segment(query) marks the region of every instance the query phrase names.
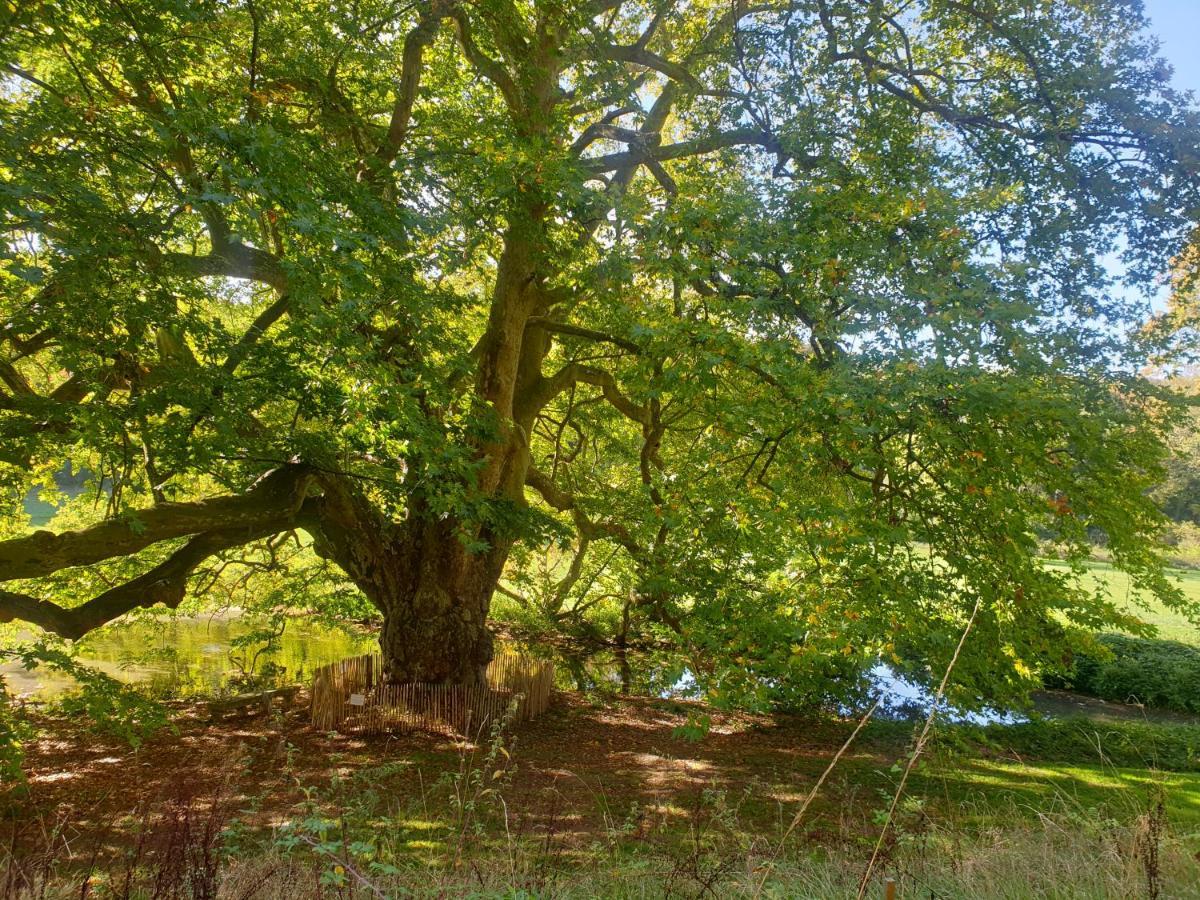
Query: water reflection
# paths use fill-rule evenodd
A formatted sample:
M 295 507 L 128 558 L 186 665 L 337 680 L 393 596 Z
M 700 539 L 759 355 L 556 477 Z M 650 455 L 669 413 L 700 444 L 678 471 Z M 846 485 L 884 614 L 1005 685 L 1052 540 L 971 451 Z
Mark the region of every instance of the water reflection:
M 307 681 L 315 667 L 376 648 L 375 638 L 290 618 L 271 649 L 254 659 L 255 651 L 266 645 L 257 641 L 246 647 L 236 646 L 236 640 L 263 628 L 264 622 L 246 617 L 204 617 L 180 616 L 139 621 L 99 631 L 78 642 L 78 660 L 119 680 L 144 686 L 153 696 L 182 697 L 219 693 L 236 677 L 249 671 L 260 672 L 268 661 L 280 668 L 279 682 L 294 683 Z M 73 679 L 40 666 L 30 672 L 15 661 L 0 665 L 0 671 L 11 694 L 37 700 L 48 699 L 74 687 Z M 17 643 L 32 639 L 32 634 L 19 635 Z
M 561 653 L 558 664 L 558 680 L 560 688 L 590 692 L 633 694 L 669 699 L 702 700 L 705 693 L 688 665 L 665 655 L 617 651 L 575 654 Z M 841 705 L 838 711 L 848 715 L 860 714 L 878 699 L 879 703 L 876 715 L 882 718 L 913 720 L 926 718 L 933 704 L 936 691 L 932 688 L 904 678 L 887 665 L 880 663 L 868 671 L 863 685 L 856 684 L 850 693 L 857 695 L 857 702 Z M 943 703 L 938 715 L 942 721 L 978 724 L 1011 724 L 1027 720 L 1022 714 L 992 709 L 973 711 L 958 709 Z
M 897 674 L 890 666 L 880 663 L 869 671 L 871 701 L 879 700 L 878 714 L 895 719 L 924 719 L 934 704 L 936 693 L 934 689 L 908 680 Z M 1010 712 L 987 709 L 977 712 L 958 709 L 943 702 L 938 713 L 938 720 L 979 725 L 994 724 L 1012 724 L 1028 720 L 1025 716 Z
M 145 620 L 99 631 L 80 642 L 79 660 L 124 682 L 140 684 L 157 697 L 183 697 L 219 693 L 249 670 L 260 672 L 266 662 L 280 668 L 280 683 L 301 683 L 310 679 L 314 667 L 377 649 L 374 637 L 290 618 L 270 649 L 254 658 L 261 641 L 242 648 L 238 641 L 265 624 L 252 618 L 177 616 Z M 594 652 L 553 651 L 558 688 L 589 693 L 627 694 L 699 701 L 705 694 L 689 664 L 673 654 L 616 650 Z M 927 715 L 935 694 L 930 688 L 905 679 L 882 663 L 871 669 L 858 704 L 843 706 L 841 712 L 853 715 L 861 704 L 881 700 L 877 715 L 890 718 L 919 719 Z M 40 667 L 30 672 L 14 661 L 0 666 L 10 693 L 34 699 L 47 699 L 75 686 L 71 678 Z M 945 707 L 939 714 L 943 720 L 979 724 L 1020 722 L 1024 717 L 1001 711 L 970 712 Z M 543 656 L 548 650 L 513 644 L 514 649 Z

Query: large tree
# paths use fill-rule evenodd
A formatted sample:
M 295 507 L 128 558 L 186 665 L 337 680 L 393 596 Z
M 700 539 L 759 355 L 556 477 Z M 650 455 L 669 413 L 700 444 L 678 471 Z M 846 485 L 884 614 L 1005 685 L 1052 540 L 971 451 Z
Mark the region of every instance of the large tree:
M 298 529 L 382 611 L 381 644 L 393 678 L 474 682 L 491 655 L 488 607 L 515 544 L 571 544 L 561 583 L 574 585 L 596 549 L 621 556 L 635 575 L 628 602 L 710 665 L 745 674 L 889 653 L 930 661 L 943 657 L 974 608 L 979 681 L 1004 685 L 1055 653 L 1063 624 L 1127 623 L 1114 603 L 1037 560 L 1041 540 L 1078 559 L 1096 528 L 1137 583 L 1173 599 L 1154 548 L 1159 519 L 1144 493 L 1157 474 L 1170 403 L 1137 374 L 1149 347 L 1139 337 L 1146 288 L 1184 241 L 1198 204 L 1196 113 L 1172 92 L 1134 0 L 566 0 L 63 0 L 18 4 L 1 25 L 0 451 L 14 497 L 67 460 L 109 480 L 108 500 L 90 525 L 61 533 L 10 528 L 0 547 L 0 613 L 73 639 L 138 607 L 179 604 L 195 569 L 215 554 Z

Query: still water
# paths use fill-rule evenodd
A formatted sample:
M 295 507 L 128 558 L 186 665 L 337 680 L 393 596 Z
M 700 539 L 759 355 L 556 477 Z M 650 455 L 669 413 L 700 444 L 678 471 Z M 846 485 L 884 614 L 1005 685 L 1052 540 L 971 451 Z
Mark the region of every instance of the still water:
M 374 637 L 295 619 L 288 620 L 271 653 L 254 654 L 265 645 L 259 641 L 242 648 L 236 642 L 265 624 L 244 618 L 176 616 L 138 621 L 121 627 L 103 629 L 80 642 L 77 660 L 122 681 L 140 684 L 156 696 L 190 696 L 215 693 L 227 688 L 231 681 L 249 669 L 259 673 L 268 661 L 281 668 L 280 680 L 289 683 L 307 681 L 315 667 L 377 648 Z M 73 679 L 40 666 L 29 672 L 18 662 L 6 662 L 0 669 L 10 694 L 44 701 L 74 686 Z M 33 638 L 29 634 L 19 636 L 14 644 Z
M 240 616 L 173 616 L 147 619 L 90 634 L 78 647 L 79 661 L 124 682 L 137 683 L 158 697 L 186 697 L 238 690 L 237 680 L 248 672 L 261 674 L 265 665 L 277 666 L 277 680 L 282 683 L 307 683 L 316 667 L 378 648 L 372 634 L 345 630 L 301 619 L 289 619 L 269 649 L 260 641 L 246 642 L 245 638 L 265 623 Z M 701 699 L 702 693 L 686 664 L 663 656 L 631 653 L 625 658 L 609 652 L 581 655 L 555 654 L 559 688 L 607 692 L 625 692 L 666 698 Z M 881 699 L 880 715 L 897 718 L 923 717 L 933 700 L 927 687 L 902 679 L 882 664 L 869 671 L 870 694 Z M 48 700 L 74 687 L 73 679 L 42 667 L 27 671 L 17 661 L 0 664 L 0 672 L 11 695 L 34 700 Z M 944 708 L 942 718 L 978 723 L 1018 721 L 1021 717 L 1001 711 L 967 712 Z

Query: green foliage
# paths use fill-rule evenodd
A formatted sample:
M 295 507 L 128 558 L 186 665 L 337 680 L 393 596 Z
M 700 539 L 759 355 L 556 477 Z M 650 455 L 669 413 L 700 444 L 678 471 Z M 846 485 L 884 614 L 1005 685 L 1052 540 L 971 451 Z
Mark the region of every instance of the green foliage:
M 229 657 L 236 671 L 231 683 L 235 690 L 252 690 L 276 685 L 285 673 L 283 668 L 273 658 L 279 649 L 279 643 L 288 624 L 287 617 L 276 613 L 267 623 L 232 638 L 230 642 Z
M 23 745 L 34 736 L 34 729 L 15 707 L 5 691 L 0 699 L 0 787 L 24 781 L 24 774 L 22 768 L 24 757 Z
M 711 716 L 693 711 L 689 711 L 685 723 L 673 729 L 672 734 L 674 738 L 690 742 L 699 742 L 707 736 L 712 726 Z
M 871 3 L 805 0 L 774 7 L 628 2 L 595 17 L 584 3 L 217 2 L 57 0 L 20 6 L 0 33 L 7 71 L 0 89 L 0 479 L 10 504 L 0 522 L 7 558 L 42 559 L 20 502 L 65 466 L 92 473 L 96 489 L 67 502 L 55 530 L 107 521 L 148 544 L 126 553 L 58 559 L 42 578 L 4 580 L 3 611 L 52 627 L 91 601 L 192 549 L 202 556 L 111 608 L 118 617 L 143 600 L 178 603 L 184 587 L 257 598 L 255 612 L 322 609 L 332 617 L 410 616 L 416 578 L 432 596 L 474 597 L 479 619 L 502 570 L 525 622 L 579 635 L 668 645 L 717 703 L 796 707 L 854 694 L 865 666 L 884 657 L 925 676 L 944 670 L 971 610 L 980 609 L 949 698 L 968 707 L 1020 697 L 1063 658 L 1074 630 L 1142 628 L 1082 567 L 1097 534 L 1135 589 L 1178 611 L 1194 607 L 1163 573 L 1160 512 L 1150 498 L 1185 410 L 1173 389 L 1140 376 L 1151 360 L 1172 364 L 1170 341 L 1145 326 L 1144 300 L 1191 235 L 1200 201 L 1197 109 L 1170 88 L 1137 8 L 1124 0 Z M 203 498 L 244 499 L 267 471 L 304 471 L 301 508 L 258 519 L 256 508 L 204 524 L 153 525 Z M 467 554 L 436 566 L 420 529 Z M 548 547 L 580 560 L 536 570 Z M 1066 564 L 1049 571 L 1039 558 L 1046 546 Z
M 97 670 L 79 663 L 71 653 L 43 642 L 3 650 L 3 658 L 19 660 L 26 669 L 44 666 L 71 677 L 77 684 L 78 690 L 66 693 L 56 703 L 56 711 L 69 718 L 88 720 L 97 731 L 116 737 L 136 747 L 152 734 L 169 725 L 169 713 L 163 705 Z
M 1186 712 L 1200 712 L 1200 649 L 1175 641 L 1139 638 L 1115 634 L 1097 635 L 1094 650 L 1076 652 L 1072 667 L 1063 675 L 1050 680 L 1050 686 L 1060 686 L 1111 701 L 1142 704 L 1149 707 L 1171 709 Z
M 1171 433 L 1169 438 L 1170 454 L 1166 462 L 1163 482 L 1154 488 L 1152 495 L 1168 517 L 1175 523 L 1200 524 L 1200 433 L 1200 413 L 1196 410 L 1200 399 L 1198 392 L 1200 384 L 1195 377 L 1173 379 L 1173 384 L 1188 397 L 1191 407 L 1189 414 Z

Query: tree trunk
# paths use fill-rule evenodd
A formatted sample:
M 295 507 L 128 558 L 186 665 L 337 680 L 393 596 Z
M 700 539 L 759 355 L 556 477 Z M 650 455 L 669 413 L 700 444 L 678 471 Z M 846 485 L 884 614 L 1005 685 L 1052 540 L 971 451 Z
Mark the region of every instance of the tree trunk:
M 390 595 L 376 598 L 385 618 L 379 640 L 389 680 L 471 685 L 484 683 L 486 668 L 493 655 L 493 641 L 487 623 L 490 602 L 508 551 L 495 548 L 476 554 L 469 553 L 447 523 L 437 522 L 422 528 L 422 539 L 404 549 L 404 558 L 393 560 L 406 575 L 403 587 Z
M 486 624 L 487 604 L 457 602 L 442 590 L 435 588 L 385 611 L 379 640 L 387 681 L 469 685 L 484 685 L 486 669 L 493 655 L 493 639 Z
M 336 561 L 384 615 L 380 642 L 389 681 L 481 685 L 494 650 L 487 619 L 491 599 L 514 539 L 493 534 L 485 527 L 436 516 L 425 508 L 418 491 L 411 497 L 404 522 L 388 522 L 348 480 L 324 473 L 318 478 L 325 489 L 316 523 L 316 551 Z M 530 315 L 546 312 L 547 304 L 534 263 L 546 244 L 544 203 L 532 198 L 510 210 L 486 333 L 480 339 L 476 394 L 495 412 L 498 435 L 474 448 L 481 465 L 474 474 L 472 491 L 517 506 L 523 505 L 526 478 L 530 462 L 529 443 L 544 382 L 540 367 L 551 346 L 547 331 L 527 328 Z M 474 554 L 463 545 L 463 533 L 488 547 Z M 421 481 L 418 473 L 410 473 L 414 486 Z
M 388 681 L 470 685 L 482 684 L 494 649 L 487 621 L 491 598 L 508 555 L 509 543 L 493 540 L 485 552 L 471 553 L 459 538 L 455 521 L 448 519 L 428 520 L 416 515 L 402 523 L 390 523 L 358 497 L 348 492 L 322 497 L 320 514 L 312 529 L 316 553 L 337 563 L 384 615 L 379 641 Z

